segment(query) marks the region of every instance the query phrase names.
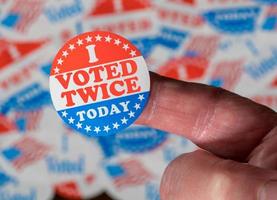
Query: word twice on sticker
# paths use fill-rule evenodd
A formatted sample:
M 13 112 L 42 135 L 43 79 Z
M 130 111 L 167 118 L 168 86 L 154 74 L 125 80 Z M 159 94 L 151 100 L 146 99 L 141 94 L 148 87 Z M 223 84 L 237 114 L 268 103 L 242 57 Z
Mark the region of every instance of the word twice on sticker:
M 83 103 L 87 103 L 89 101 L 95 101 L 99 99 L 104 100 L 110 98 L 111 96 L 116 97 L 123 96 L 121 95 L 135 93 L 141 91 L 141 88 L 138 83 L 138 77 L 135 75 L 137 71 L 137 63 L 133 60 L 125 60 L 123 61 L 110 63 L 69 72 L 55 76 L 61 86 L 63 87 L 64 91 L 60 93 L 61 98 L 66 100 L 66 106 L 69 107 L 76 105 L 76 101 L 74 97 L 79 96 Z M 73 88 L 75 89 L 68 89 Z

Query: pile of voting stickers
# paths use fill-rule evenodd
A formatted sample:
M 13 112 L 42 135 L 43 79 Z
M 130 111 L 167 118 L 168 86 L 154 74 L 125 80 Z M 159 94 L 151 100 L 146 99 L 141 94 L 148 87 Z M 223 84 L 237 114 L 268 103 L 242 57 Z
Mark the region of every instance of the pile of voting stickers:
M 79 34 L 92 31 L 108 31 L 121 35 L 129 40 L 140 50 L 146 61 L 149 70 L 165 76 L 184 81 L 196 82 L 224 88 L 277 110 L 277 0 L 271 0 L 67 0 L 0 0 L 0 200 L 45 200 L 52 199 L 57 195 L 65 199 L 92 199 L 105 192 L 111 199 L 126 200 L 159 200 L 159 186 L 163 172 L 168 164 L 182 153 L 193 151 L 197 147 L 185 138 L 159 130 L 144 126 L 134 125 L 114 135 L 88 138 L 79 134 L 64 123 L 54 109 L 49 91 L 49 76 L 54 56 L 67 40 Z

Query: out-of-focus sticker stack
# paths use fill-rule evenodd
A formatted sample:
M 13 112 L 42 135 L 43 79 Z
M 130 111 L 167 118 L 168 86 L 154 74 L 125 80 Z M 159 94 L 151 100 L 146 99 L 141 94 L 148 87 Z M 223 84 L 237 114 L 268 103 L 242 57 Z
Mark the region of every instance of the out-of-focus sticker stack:
M 157 0 L 153 1 L 143 0 L 24 0 L 0 0 L 0 200 L 25 199 L 39 200 L 50 199 L 56 194 L 65 198 L 92 198 L 105 191 L 113 198 L 121 200 L 159 200 L 159 183 L 163 172 L 168 163 L 182 153 L 195 149 L 194 145 L 185 139 L 175 135 L 143 126 L 133 126 L 118 134 L 112 136 L 87 139 L 65 126 L 54 110 L 50 100 L 48 78 L 53 57 L 66 40 L 80 33 L 96 30 L 104 30 L 114 32 L 128 38 L 139 48 L 146 59 L 149 69 L 163 75 L 184 81 L 198 82 L 224 88 L 250 98 L 277 110 L 277 0 Z

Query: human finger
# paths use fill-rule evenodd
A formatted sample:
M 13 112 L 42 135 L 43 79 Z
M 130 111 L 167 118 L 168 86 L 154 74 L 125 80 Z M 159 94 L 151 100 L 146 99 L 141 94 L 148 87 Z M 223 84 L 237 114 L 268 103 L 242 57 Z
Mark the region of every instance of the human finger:
M 181 135 L 186 137 L 199 146 L 216 154 L 225 157 L 241 160 L 247 157 L 252 150 L 259 144 L 262 139 L 273 127 L 277 125 L 277 114 L 270 109 L 245 98 L 220 88 L 211 87 L 206 85 L 193 83 L 183 82 L 159 76 L 155 74 L 151 74 L 151 83 L 152 87 L 148 105 L 137 122 L 137 123 L 147 125 L 152 127 Z
M 255 167 L 244 163 L 240 163 L 235 161 L 222 159 L 208 152 L 201 150 L 199 150 L 194 152 L 182 155 L 173 161 L 167 168 L 162 179 L 160 190 L 161 198 L 163 200 L 212 200 L 237 200 L 241 199 L 246 200 L 272 200 L 277 198 L 277 172 Z

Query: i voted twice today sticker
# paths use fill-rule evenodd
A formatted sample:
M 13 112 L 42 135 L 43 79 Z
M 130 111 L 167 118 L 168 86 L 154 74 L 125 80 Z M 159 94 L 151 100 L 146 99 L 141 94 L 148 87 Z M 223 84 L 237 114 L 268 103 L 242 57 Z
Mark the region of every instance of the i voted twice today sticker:
M 114 134 L 126 128 L 134 122 L 142 112 L 147 102 L 150 89 L 150 82 L 149 73 L 144 58 L 135 46 L 130 43 L 127 39 L 113 33 L 107 32 L 97 31 L 95 32 L 90 32 L 79 35 L 68 41 L 58 52 L 53 62 L 50 77 L 50 90 L 53 103 L 56 110 L 65 123 L 74 129 L 88 137 L 95 136 L 102 136 Z

